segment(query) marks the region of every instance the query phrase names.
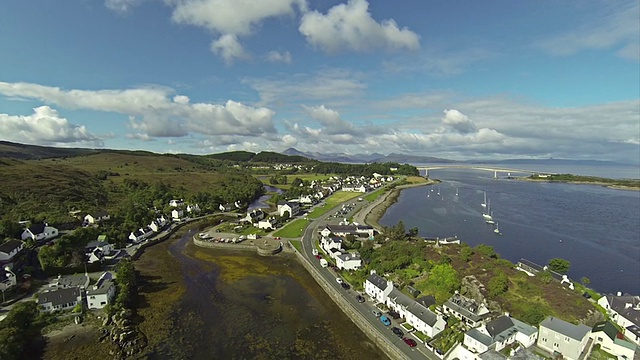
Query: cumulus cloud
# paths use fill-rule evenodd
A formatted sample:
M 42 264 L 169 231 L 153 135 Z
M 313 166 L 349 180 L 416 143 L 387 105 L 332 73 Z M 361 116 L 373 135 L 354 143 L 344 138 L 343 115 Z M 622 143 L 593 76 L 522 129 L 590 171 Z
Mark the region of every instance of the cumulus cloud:
M 240 43 L 235 35 L 225 34 L 216 40 L 212 41 L 211 46 L 211 51 L 215 54 L 219 56 L 224 60 L 226 64 L 231 64 L 237 59 L 249 58 L 249 54 L 245 51 L 244 47 Z
M 450 110 L 444 110 L 445 115 L 442 120 L 443 124 L 452 128 L 456 131 L 462 134 L 472 133 L 478 131 L 475 125 L 468 117 L 457 110 L 452 109 Z
M 562 56 L 568 56 L 584 50 L 599 50 L 615 48 L 619 48 L 618 55 L 640 61 L 640 51 L 638 51 L 638 35 L 640 31 L 640 2 L 633 0 L 629 1 L 611 3 L 610 7 L 600 7 L 589 11 L 596 14 L 596 19 L 560 35 L 541 40 L 536 45 L 541 49 L 553 55 Z
M 335 53 L 343 51 L 351 51 L 364 52 L 379 48 L 392 50 L 405 49 L 415 50 L 420 48 L 418 35 L 405 27 L 400 29 L 393 19 L 385 20 L 379 23 L 374 20 L 368 10 L 369 3 L 365 0 L 349 0 L 348 4 L 340 4 L 330 8 L 326 15 L 316 11 L 311 11 L 304 14 L 300 22 L 299 30 L 307 39 L 310 44 L 329 53 Z
M 307 9 L 306 0 L 263 0 L 259 1 L 241 0 L 167 0 L 167 3 L 173 6 L 172 19 L 175 23 L 184 24 L 205 28 L 221 36 L 211 44 L 211 50 L 228 64 L 238 59 L 245 59 L 249 57 L 247 52 L 239 42 L 238 37 L 251 35 L 254 30 L 266 19 L 283 16 L 293 16 L 298 8 L 301 12 Z M 286 57 L 279 60 L 283 61 Z
M 276 63 L 280 63 L 291 64 L 292 60 L 291 54 L 287 51 L 283 52 L 274 51 L 270 51 L 265 57 L 267 61 L 273 62 Z
M 72 145 L 89 145 L 98 147 L 103 146 L 103 141 L 97 136 L 91 133 L 82 125 L 71 124 L 66 118 L 60 116 L 56 110 L 46 106 L 41 106 L 33 109 L 34 113 L 30 115 L 16 115 L 0 114 L 0 132 L 3 140 L 32 144 L 64 146 Z
M 191 132 L 210 135 L 240 135 L 253 137 L 266 136 L 277 133 L 273 123 L 274 110 L 262 107 L 254 107 L 230 100 L 223 105 L 207 103 L 190 103 L 188 97 L 174 94 L 173 90 L 168 88 L 152 87 L 122 90 L 63 90 L 59 88 L 27 83 L 14 83 L 0 82 L 0 94 L 8 96 L 38 100 L 70 109 L 86 109 L 124 114 L 130 116 L 129 125 L 138 135 L 145 134 L 151 137 L 176 137 L 185 136 Z

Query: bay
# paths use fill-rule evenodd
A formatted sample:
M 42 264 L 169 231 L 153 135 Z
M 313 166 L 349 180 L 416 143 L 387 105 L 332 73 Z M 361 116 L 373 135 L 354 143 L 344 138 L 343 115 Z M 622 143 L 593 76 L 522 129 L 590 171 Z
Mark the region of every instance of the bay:
M 568 274 L 575 281 L 587 276 L 595 290 L 605 293 L 621 291 L 636 294 L 640 293 L 640 192 L 612 189 L 596 185 L 530 182 L 505 179 L 493 179 L 494 172 L 459 169 L 429 170 L 430 178 L 443 180 L 441 184 L 407 189 L 402 191 L 396 204 L 392 205 L 380 220 L 381 225 L 392 226 L 402 219 L 407 230 L 416 227 L 422 237 L 446 237 L 455 235 L 472 246 L 483 243 L 492 246 L 503 257 L 515 263 L 523 257 L 542 265 L 557 257 L 569 260 L 572 264 Z M 482 216 L 483 191 L 486 191 L 502 235 L 495 234 L 492 225 L 486 223 Z M 591 172 L 583 175 L 598 176 Z

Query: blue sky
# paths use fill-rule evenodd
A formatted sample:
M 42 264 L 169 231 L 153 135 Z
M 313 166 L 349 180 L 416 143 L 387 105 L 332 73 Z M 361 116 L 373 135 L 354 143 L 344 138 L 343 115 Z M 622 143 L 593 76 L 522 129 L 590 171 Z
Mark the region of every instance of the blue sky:
M 418 0 L 393 1 L 203 0 L 9 1 L 0 2 L 0 139 L 39 145 L 149 150 L 154 152 L 203 154 L 233 150 L 282 151 L 290 147 L 309 152 L 400 153 L 460 159 L 553 158 L 594 159 L 640 164 L 640 3 L 636 1 L 472 1 L 442 2 Z

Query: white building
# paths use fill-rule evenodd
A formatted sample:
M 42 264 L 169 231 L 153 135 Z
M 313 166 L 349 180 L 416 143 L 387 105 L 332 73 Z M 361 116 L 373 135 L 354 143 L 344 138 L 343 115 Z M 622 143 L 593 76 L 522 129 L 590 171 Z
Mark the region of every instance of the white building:
M 616 327 L 610 321 L 606 321 L 595 324 L 589 336 L 594 341 L 594 345 L 600 345 L 600 348 L 608 353 L 618 357 L 618 359 L 624 359 L 633 360 L 637 347 L 634 343 L 621 339 L 619 335 L 621 335 Z
M 169 201 L 169 206 L 173 207 L 177 207 L 185 205 L 183 199 L 173 199 Z
M 422 332 L 431 338 L 443 331 L 446 326 L 446 322 L 442 316 L 436 314 L 421 304 L 412 299 L 397 289 L 393 288 L 389 293 L 386 300 L 386 305 L 395 311 L 417 330 Z
M 327 254 L 332 255 L 330 254 L 335 253 L 331 250 L 338 250 L 342 253 L 342 239 L 338 237 L 323 237 L 320 241 L 320 246 L 323 251 Z
M 538 331 L 535 327 L 529 325 L 517 319 L 512 318 L 507 315 L 504 315 L 490 321 L 486 324 L 470 330 L 465 333 L 463 345 L 468 349 L 474 353 L 479 354 L 485 353 L 486 351 L 493 350 L 498 352 L 517 341 L 525 347 L 529 347 L 536 343 Z
M 97 283 L 89 287 L 86 294 L 88 307 L 90 309 L 102 309 L 107 305 L 112 303 L 115 296 L 116 288 L 114 282 L 110 273 L 106 272 L 101 275 Z
M 4 264 L 10 263 L 14 258 L 24 247 L 24 242 L 19 240 L 11 239 L 0 245 L 0 263 L 4 269 Z
M 42 310 L 45 311 L 67 310 L 72 309 L 78 304 L 82 304 L 82 297 L 80 287 L 65 287 L 63 288 L 57 288 L 39 293 L 37 301 Z
M 45 241 L 54 238 L 58 235 L 58 231 L 56 228 L 52 227 L 47 224 L 43 223 L 37 224 L 32 224 L 29 228 L 25 229 L 21 235 L 21 239 L 25 240 L 30 238 L 36 241 Z
M 560 353 L 565 359 L 572 360 L 578 360 L 585 349 L 588 342 L 591 329 L 587 326 L 582 324 L 578 325 L 574 325 L 558 318 L 548 317 L 540 323 L 537 343 L 538 347 L 551 353 Z
M 387 298 L 390 293 L 393 289 L 393 283 L 390 281 L 388 281 L 376 274 L 373 269 L 365 282 L 365 293 L 367 294 L 378 303 L 386 303 Z
M 183 218 L 184 214 L 184 211 L 181 209 L 173 209 L 171 213 L 171 216 L 173 220 L 178 221 Z
M 258 226 L 256 226 L 260 229 L 271 230 L 275 229 L 275 224 L 273 220 L 271 219 L 263 219 L 258 222 Z
M 296 216 L 300 211 L 300 204 L 296 202 L 285 202 L 283 201 L 278 203 L 277 207 L 279 216 L 283 217 L 285 213 L 289 213 L 290 218 L 291 217 Z
M 96 212 L 89 214 L 88 214 L 84 217 L 84 221 L 89 224 L 92 224 L 111 219 L 110 218 L 110 215 L 105 211 L 96 211 Z
M 361 268 L 362 264 L 362 260 L 358 252 L 353 252 L 351 253 L 342 253 L 336 256 L 335 261 L 336 259 L 336 265 L 339 269 L 352 270 L 356 270 Z
M 618 293 L 617 295 L 607 295 L 602 297 L 598 300 L 598 304 L 604 308 L 609 314 L 611 319 L 623 329 L 624 337 L 640 347 L 640 296 L 636 295 L 631 295 Z

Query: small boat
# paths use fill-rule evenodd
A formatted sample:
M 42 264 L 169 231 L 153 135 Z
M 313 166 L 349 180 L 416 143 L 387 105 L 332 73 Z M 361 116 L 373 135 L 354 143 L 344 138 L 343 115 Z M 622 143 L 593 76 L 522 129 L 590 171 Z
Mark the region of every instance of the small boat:
M 495 222 L 492 218 L 493 214 L 493 211 L 490 211 L 490 218 L 489 218 L 485 220 L 487 224 L 493 224 L 491 225 L 495 224 Z
M 502 234 L 499 229 L 497 221 L 495 225 L 496 225 L 496 226 L 494 230 L 494 234 L 495 233 L 499 235 L 503 235 Z
M 481 206 L 484 208 L 488 207 L 487 206 L 487 202 L 486 191 L 484 191 L 484 200 L 482 204 L 481 202 Z
M 485 220 L 492 220 L 492 216 L 490 212 L 490 200 L 489 203 L 487 205 L 487 212 L 483 212 L 483 214 L 482 215 Z
M 459 195 L 458 190 L 458 188 L 456 188 L 456 191 L 455 196 L 457 197 Z

